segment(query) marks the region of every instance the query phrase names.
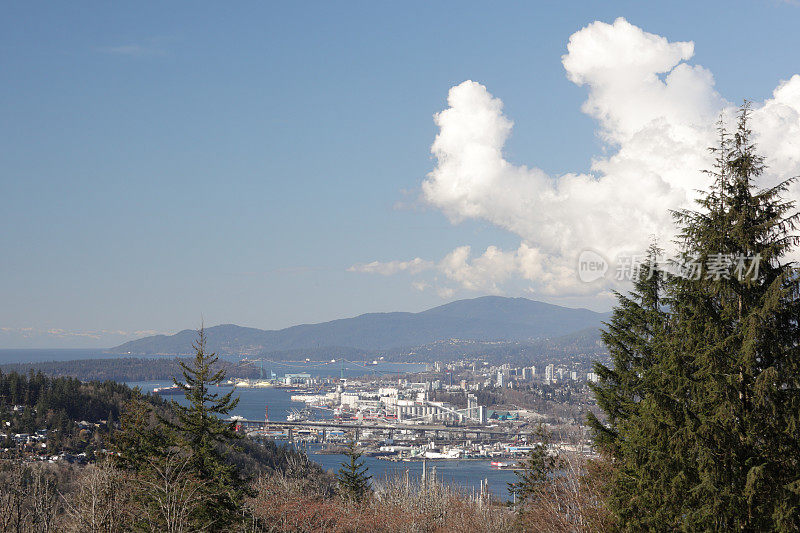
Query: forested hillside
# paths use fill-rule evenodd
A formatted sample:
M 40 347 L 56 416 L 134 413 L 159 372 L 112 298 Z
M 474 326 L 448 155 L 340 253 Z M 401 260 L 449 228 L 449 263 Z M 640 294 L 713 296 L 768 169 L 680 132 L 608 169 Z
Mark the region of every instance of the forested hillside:
M 75 452 L 92 451 L 107 443 L 114 420 L 118 420 L 125 406 L 135 395 L 134 391 L 124 385 L 111 381 L 86 383 L 74 378 L 50 378 L 41 373 L 27 375 L 0 372 L 0 419 L 3 423 L 2 431 L 9 437 L 14 434 L 33 434 L 40 430 L 47 430 L 46 450 L 50 453 L 65 451 Z M 155 406 L 162 402 L 157 398 L 148 398 Z M 79 426 L 82 421 L 88 422 L 90 426 Z
M 120 421 L 135 402 L 142 402 L 161 418 L 170 420 L 173 416 L 170 402 L 152 394 L 143 395 L 123 384 L 112 381 L 84 381 L 70 377 L 49 377 L 40 372 L 25 375 L 14 372 L 0 372 L 0 447 L 27 454 L 87 453 L 89 460 L 93 460 L 100 450 L 112 447 L 115 432 L 119 427 Z M 227 456 L 232 463 L 245 467 L 248 472 L 255 473 L 288 468 L 288 461 L 301 457 L 293 452 L 268 441 L 265 445 L 258 445 L 246 439 L 239 439 L 230 446 Z M 12 442 L 12 436 L 21 434 L 36 435 L 38 431 L 43 437 L 37 442 Z
M 120 382 L 126 382 L 168 380 L 179 374 L 179 358 L 143 358 L 119 357 L 117 358 L 73 360 L 29 363 L 20 363 L 0 365 L 0 370 L 7 372 L 15 372 L 21 374 L 27 374 L 32 371 L 39 372 L 51 377 L 75 377 L 83 380 L 102 381 L 110 380 Z M 259 369 L 251 363 L 220 361 L 218 366 L 231 376 L 242 377 L 259 377 Z

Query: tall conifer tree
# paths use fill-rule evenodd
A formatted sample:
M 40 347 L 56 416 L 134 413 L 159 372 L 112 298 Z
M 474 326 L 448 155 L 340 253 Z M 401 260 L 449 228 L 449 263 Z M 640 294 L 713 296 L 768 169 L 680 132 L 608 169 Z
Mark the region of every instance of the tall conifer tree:
M 245 481 L 235 467 L 228 463 L 222 455 L 221 445 L 239 438 L 235 432 L 232 423 L 221 420 L 219 416 L 228 414 L 238 403 L 238 398 L 232 398 L 233 390 L 223 395 L 211 390 L 226 378 L 223 370 L 214 368 L 219 358 L 213 353 L 206 353 L 206 338 L 203 327 L 198 331 L 198 340 L 194 343 L 195 357 L 190 363 L 180 362 L 184 381 L 173 380 L 183 389 L 188 405 L 183 406 L 173 401 L 178 421 L 172 424 L 180 442 L 190 453 L 189 463 L 192 473 L 202 484 L 207 501 L 201 509 L 205 516 L 199 517 L 214 530 L 222 530 L 239 519 L 244 496 L 248 493 Z
M 635 411 L 643 393 L 642 388 L 643 371 L 653 364 L 655 341 L 662 329 L 664 314 L 662 310 L 663 286 L 663 276 L 658 264 L 661 249 L 654 243 L 648 250 L 645 260 L 639 265 L 632 265 L 633 290 L 627 295 L 616 293 L 618 304 L 614 310 L 610 321 L 602 333 L 602 338 L 609 350 L 611 358 L 611 367 L 595 362 L 594 369 L 598 376 L 598 382 L 590 385 L 600 406 L 607 415 L 608 425 L 602 424 L 593 414 L 589 413 L 589 424 L 594 432 L 596 442 L 605 452 L 614 453 L 619 447 L 619 424 L 631 416 Z
M 602 335 L 611 357 L 611 366 L 595 363 L 598 382 L 591 385 L 598 403 L 608 417 L 605 425 L 590 413 L 588 422 L 598 448 L 614 460 L 609 505 L 630 529 L 647 529 L 663 520 L 664 510 L 659 510 L 653 501 L 659 499 L 653 491 L 643 490 L 643 487 L 659 487 L 665 491 L 665 484 L 671 483 L 676 471 L 669 461 L 662 460 L 669 454 L 669 440 L 672 436 L 670 412 L 675 411 L 664 400 L 664 396 L 655 394 L 662 378 L 660 351 L 666 337 L 667 319 L 665 288 L 669 276 L 660 263 L 661 250 L 654 242 L 649 248 L 642 263 L 632 269 L 633 287 L 629 295 L 617 294 L 618 303 Z M 653 463 L 661 463 L 657 469 Z
M 678 212 L 677 218 L 682 227 L 684 254 L 698 257 L 708 265 L 727 261 L 730 272 L 725 275 L 709 271 L 698 280 L 678 279 L 675 289 L 675 306 L 684 312 L 675 321 L 680 333 L 672 349 L 691 355 L 691 380 L 686 382 L 685 409 L 694 415 L 693 440 L 686 455 L 696 460 L 697 475 L 683 520 L 694 527 L 723 530 L 800 529 L 800 375 L 800 356 L 797 345 L 800 338 L 800 297 L 795 266 L 784 258 L 798 242 L 794 232 L 798 216 L 793 203 L 782 199 L 792 181 L 786 180 L 770 188 L 758 189 L 753 182 L 765 169 L 763 157 L 757 155 L 749 126 L 750 105 L 746 104 L 740 110 L 735 133 L 722 136 L 717 159 L 715 190 L 700 202 L 701 212 Z
M 368 469 L 361 458 L 362 454 L 358 449 L 355 437 L 349 441 L 345 454 L 348 461 L 341 463 L 341 467 L 338 471 L 336 476 L 339 485 L 340 493 L 347 499 L 357 503 L 362 501 L 368 492 L 370 487 L 369 482 L 372 476 L 367 474 Z
M 632 372 L 639 389 L 630 403 L 630 387 L 617 377 L 626 372 L 624 345 L 613 317 L 605 336 L 614 364 L 612 369 L 599 368 L 598 401 L 609 416 L 608 427 L 590 419 L 599 445 L 612 456 L 615 466 L 611 504 L 625 529 L 800 530 L 800 296 L 795 266 L 784 258 L 798 240 L 793 234 L 797 220 L 793 203 L 781 199 L 792 181 L 785 181 L 766 189 L 758 189 L 753 182 L 764 170 L 764 160 L 756 152 L 749 126 L 749 105 L 741 107 L 735 133 L 728 135 L 721 124 L 711 189 L 699 202 L 698 211 L 677 211 L 683 264 L 703 265 L 703 271 L 686 270 L 670 278 L 664 301 L 667 314 L 648 323 L 664 332 L 645 340 L 652 364 Z M 614 317 L 631 315 L 628 303 L 622 299 Z

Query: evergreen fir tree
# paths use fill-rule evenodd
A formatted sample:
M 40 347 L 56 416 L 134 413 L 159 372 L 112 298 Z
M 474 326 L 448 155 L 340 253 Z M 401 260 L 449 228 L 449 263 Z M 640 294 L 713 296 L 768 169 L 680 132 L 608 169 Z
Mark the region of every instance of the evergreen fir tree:
M 800 299 L 796 269 L 784 256 L 798 243 L 794 231 L 798 217 L 793 204 L 782 199 L 792 180 L 788 180 L 766 189 L 757 189 L 753 182 L 765 170 L 763 158 L 756 153 L 749 127 L 750 108 L 747 103 L 740 109 L 736 131 L 730 136 L 722 134 L 715 171 L 715 191 L 700 201 L 701 212 L 679 212 L 676 217 L 681 224 L 684 252 L 709 264 L 732 258 L 730 275 L 705 275 L 698 280 L 676 279 L 674 303 L 683 312 L 675 318 L 676 334 L 669 353 L 689 354 L 691 374 L 682 384 L 684 410 L 692 415 L 691 436 L 685 456 L 693 458 L 697 476 L 681 522 L 697 529 L 800 530 L 800 356 L 797 345 L 800 334 Z
M 664 315 L 651 314 L 645 321 L 657 335 L 638 337 L 649 354 L 649 362 L 628 374 L 631 344 L 624 328 L 610 327 L 604 338 L 612 355 L 613 369 L 598 368 L 601 379 L 596 388 L 599 402 L 610 418 L 608 427 L 590 419 L 599 446 L 611 455 L 615 470 L 610 504 L 624 529 L 739 530 L 799 530 L 800 526 L 800 304 L 797 272 L 785 256 L 798 241 L 792 233 L 798 220 L 792 203 L 782 200 L 791 180 L 760 191 L 752 182 L 764 171 L 764 160 L 756 153 L 748 123 L 749 107 L 746 103 L 741 109 L 735 134 L 729 136 L 721 124 L 711 191 L 699 200 L 699 210 L 676 212 L 682 251 L 681 263 L 706 266 L 700 275 L 685 270 L 665 283 Z M 610 324 L 626 325 L 625 318 L 638 315 L 641 304 L 632 307 L 622 300 Z
M 607 424 L 601 423 L 592 413 L 588 413 L 588 424 L 592 432 L 596 446 L 614 461 L 609 503 L 622 522 L 634 529 L 649 529 L 663 520 L 663 510 L 652 501 L 657 498 L 652 491 L 642 490 L 642 486 L 664 486 L 673 482 L 677 470 L 667 462 L 661 461 L 660 468 L 652 468 L 651 463 L 668 455 L 669 439 L 673 436 L 671 415 L 674 411 L 662 395 L 652 394 L 659 388 L 662 375 L 659 354 L 667 332 L 667 318 L 665 294 L 669 276 L 658 261 L 662 251 L 654 242 L 649 248 L 643 262 L 632 269 L 633 290 L 627 295 L 617 293 L 618 304 L 601 336 L 609 350 L 612 366 L 595 363 L 594 368 L 598 376 L 598 383 L 590 384 L 599 405 L 607 415 Z
M 341 467 L 338 471 L 337 478 L 340 494 L 347 499 L 358 503 L 362 501 L 370 489 L 369 482 L 372 476 L 367 474 L 368 470 L 361 458 L 362 454 L 358 449 L 354 438 L 349 441 L 345 454 L 349 461 L 341 463 Z
M 211 387 L 219 385 L 225 378 L 224 370 L 214 368 L 219 358 L 213 353 L 206 353 L 206 338 L 204 328 L 200 328 L 197 342 L 193 346 L 195 350 L 195 357 L 190 363 L 180 362 L 184 382 L 173 381 L 182 388 L 189 405 L 184 407 L 173 400 L 173 407 L 177 415 L 177 421 L 170 424 L 177 436 L 179 444 L 190 452 L 189 463 L 192 475 L 203 484 L 203 490 L 208 500 L 200 509 L 204 515 L 201 520 L 212 525 L 213 530 L 223 529 L 239 519 L 244 496 L 248 493 L 245 481 L 234 466 L 225 461 L 220 450 L 220 445 L 238 439 L 233 423 L 222 421 L 219 416 L 228 414 L 238 403 L 238 398 L 232 398 L 233 390 L 223 395 L 211 391 Z
M 114 447 L 118 453 L 114 461 L 117 466 L 129 471 L 140 472 L 146 470 L 153 459 L 163 457 L 175 443 L 167 429 L 154 414 L 151 407 L 142 399 L 137 389 L 137 395 L 127 404 L 120 421 L 120 429 L 112 433 Z
M 514 495 L 521 504 L 535 499 L 543 484 L 547 482 L 549 476 L 562 467 L 562 462 L 557 456 L 550 453 L 549 448 L 550 439 L 548 434 L 540 427 L 537 433 L 541 440 L 530 451 L 527 457 L 519 463 L 521 470 L 514 470 L 518 480 L 514 482 L 508 482 L 509 491 Z
M 599 405 L 607 415 L 608 423 L 603 425 L 592 413 L 588 413 L 588 423 L 593 432 L 595 444 L 607 453 L 613 454 L 619 447 L 619 424 L 630 417 L 637 408 L 644 393 L 643 388 L 644 371 L 653 365 L 654 348 L 663 329 L 665 314 L 663 310 L 664 274 L 657 263 L 662 251 L 654 242 L 641 265 L 634 265 L 632 272 L 633 290 L 627 295 L 615 293 L 619 304 L 614 310 L 610 321 L 600 336 L 609 350 L 612 366 L 608 367 L 596 361 L 593 369 L 598 377 L 597 383 L 589 383 Z

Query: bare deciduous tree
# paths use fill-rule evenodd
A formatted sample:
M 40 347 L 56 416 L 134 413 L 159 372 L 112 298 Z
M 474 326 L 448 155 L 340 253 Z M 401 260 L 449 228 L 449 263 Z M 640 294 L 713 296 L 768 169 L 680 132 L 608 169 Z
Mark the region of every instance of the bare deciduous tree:
M 4 472 L 3 481 L 0 485 L 0 531 L 7 532 L 19 532 L 24 531 L 24 526 L 26 493 L 24 479 L 24 472 L 22 466 L 14 464 L 9 469 Z
M 43 533 L 48 533 L 55 530 L 59 513 L 63 510 L 58 492 L 56 475 L 43 466 L 32 467 L 32 475 L 29 493 L 29 504 L 32 508 L 33 519 L 37 530 Z
M 176 451 L 159 460 L 149 459 L 149 476 L 139 476 L 137 483 L 140 501 L 146 527 L 152 532 L 180 533 L 207 529 L 204 525 L 193 524 L 192 516 L 196 506 L 203 503 L 202 483 L 191 476 L 187 457 Z
M 84 468 L 79 479 L 76 491 L 65 499 L 68 519 L 66 530 L 70 531 L 115 532 L 122 530 L 124 525 L 130 523 L 130 494 L 122 472 L 115 468 L 108 462 L 88 466 Z
M 63 509 L 58 492 L 58 484 L 59 477 L 55 471 L 58 467 L 52 465 L 42 464 L 27 465 L 18 463 L 8 463 L 0 473 L 0 532 L 24 532 L 33 531 L 46 533 L 54 530 L 56 522 Z

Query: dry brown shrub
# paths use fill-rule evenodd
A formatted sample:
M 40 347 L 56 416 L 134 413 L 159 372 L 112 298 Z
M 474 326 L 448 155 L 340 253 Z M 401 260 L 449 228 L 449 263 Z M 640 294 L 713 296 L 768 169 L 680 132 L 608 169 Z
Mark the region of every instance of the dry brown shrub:
M 369 498 L 359 504 L 316 492 L 313 483 L 307 480 L 292 478 L 282 474 L 275 474 L 258 480 L 254 485 L 257 495 L 248 502 L 248 508 L 254 519 L 252 531 L 287 532 L 329 532 L 333 533 L 358 532 L 441 533 L 462 531 L 495 532 L 512 531 L 513 513 L 487 498 L 469 498 L 454 488 L 434 479 L 422 480 L 403 477 L 390 477 L 375 483 L 374 491 Z
M 256 480 L 253 487 L 256 493 L 254 497 L 248 499 L 246 505 L 254 520 L 253 527 L 256 531 L 276 532 L 287 531 L 301 532 L 322 531 L 337 531 L 336 526 L 339 519 L 339 506 L 335 500 L 318 495 L 308 480 L 300 478 L 295 478 L 278 473 L 267 476 L 263 476 Z
M 602 460 L 587 460 L 583 455 L 563 455 L 565 469 L 561 474 L 552 478 L 539 489 L 533 497 L 518 509 L 517 526 L 522 531 L 574 532 L 605 532 L 613 529 L 613 522 L 611 516 L 604 503 L 608 476 L 608 464 Z

